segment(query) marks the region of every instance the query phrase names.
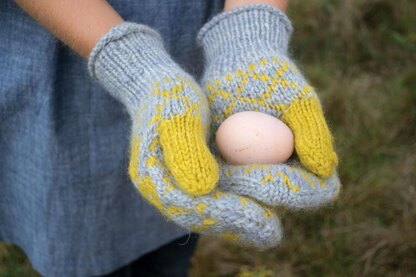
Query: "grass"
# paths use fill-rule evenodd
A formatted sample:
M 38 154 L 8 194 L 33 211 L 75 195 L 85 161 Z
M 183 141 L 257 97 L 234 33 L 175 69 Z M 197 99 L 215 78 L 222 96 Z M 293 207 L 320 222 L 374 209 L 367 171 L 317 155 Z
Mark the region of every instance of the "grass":
M 201 240 L 192 261 L 191 276 L 256 276 L 260 277 L 279 276 L 416 276 L 416 66 L 416 2 L 411 0 L 307 0 L 292 0 L 289 13 L 295 27 L 292 46 L 293 54 L 312 83 L 319 90 L 327 117 L 334 134 L 340 159 L 339 173 L 343 184 L 343 191 L 339 199 L 333 206 L 311 213 L 280 211 L 285 231 L 285 239 L 279 248 L 264 252 L 248 250 L 216 240 L 207 238 Z M 0 276 L 35 276 L 23 254 L 13 246 L 0 245 Z
M 0 246 L 0 277 L 37 277 L 39 276 L 32 268 L 24 253 L 21 250 L 14 246 L 9 244 L 1 243 Z

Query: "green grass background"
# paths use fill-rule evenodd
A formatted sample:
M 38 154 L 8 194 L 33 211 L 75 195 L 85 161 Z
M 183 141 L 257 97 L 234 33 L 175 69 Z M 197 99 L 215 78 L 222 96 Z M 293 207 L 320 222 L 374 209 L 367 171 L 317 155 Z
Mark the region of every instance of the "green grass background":
M 256 276 L 260 277 L 279 276 L 416 276 L 416 15 L 416 0 L 291 0 L 288 13 L 295 27 L 292 43 L 292 53 L 310 81 L 319 90 L 327 118 L 334 134 L 340 159 L 339 173 L 343 184 L 343 190 L 338 201 L 332 206 L 310 213 L 279 210 L 285 230 L 285 239 L 279 248 L 263 252 L 240 248 L 214 239 L 202 239 L 192 260 L 191 276 Z M 0 243 L 0 276 L 36 276 L 24 254 L 14 246 Z

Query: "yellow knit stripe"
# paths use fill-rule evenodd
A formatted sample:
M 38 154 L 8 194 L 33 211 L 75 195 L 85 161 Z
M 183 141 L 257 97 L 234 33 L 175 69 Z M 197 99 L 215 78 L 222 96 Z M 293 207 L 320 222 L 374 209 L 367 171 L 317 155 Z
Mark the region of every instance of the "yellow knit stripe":
M 260 183 L 261 181 L 261 184 L 265 184 L 271 182 L 275 181 L 274 180 L 274 176 L 272 174 L 268 173 L 261 179 Z
M 262 66 L 267 66 L 268 64 L 268 63 L 267 59 L 263 58 L 259 60 L 259 64 Z
M 325 189 L 326 187 L 327 189 L 327 184 L 325 183 L 323 179 L 319 178 L 318 177 L 318 181 L 320 185 L 320 187 Z
M 280 63 L 280 61 L 281 61 L 279 57 L 273 57 L 272 60 L 272 62 L 278 64 L 276 63 Z
M 232 95 L 231 93 L 224 90 L 218 89 L 216 91 L 215 89 L 215 94 L 219 97 L 223 99 L 229 99 Z
M 212 117 L 212 118 L 214 122 L 222 122 L 222 121 L 224 117 L 224 115 L 220 114 L 214 114 Z
M 293 185 L 290 179 L 287 175 L 280 171 L 276 171 L 276 173 L 275 174 L 282 179 L 283 183 L 287 186 L 289 190 L 293 192 L 297 192 L 300 188 L 299 185 Z
M 270 218 L 273 214 L 272 210 L 268 208 L 264 208 L 266 207 L 262 208 L 264 209 L 263 216 L 266 218 Z
M 173 80 L 175 80 L 170 77 L 165 77 L 163 80 L 164 83 L 169 83 L 173 81 Z
M 201 104 L 199 103 L 192 103 L 194 104 L 187 105 L 185 108 L 185 114 L 195 114 L 196 112 L 200 110 L 201 106 Z M 203 125 L 201 129 L 201 130 L 203 134 Z M 202 121 L 201 119 L 201 123 L 202 125 Z M 200 116 L 199 117 L 200 119 Z
M 157 113 L 150 119 L 149 124 L 150 125 L 152 125 L 162 120 L 162 115 L 159 113 Z
M 169 184 L 166 185 L 165 190 L 167 192 L 173 191 L 175 188 L 175 186 L 174 185 L 169 183 Z M 165 182 L 164 182 L 165 184 L 167 183 Z
M 215 186 L 219 178 L 218 166 L 215 159 L 209 150 L 206 144 L 201 117 L 188 112 L 182 115 L 177 115 L 167 120 L 161 120 L 159 128 L 160 138 L 165 162 L 177 182 L 177 185 L 189 194 L 198 195 L 208 194 Z
M 221 84 L 220 80 L 216 79 L 218 80 L 214 80 L 214 86 L 218 88 Z
M 203 218 L 202 224 L 205 225 L 215 225 L 213 224 L 217 223 L 217 219 L 213 218 L 205 218 L 204 220 Z
M 156 150 L 158 145 L 158 141 L 157 137 L 153 139 L 149 145 L 149 150 L 154 153 Z
M 134 183 L 138 183 L 139 179 L 139 175 L 138 171 L 139 161 L 140 143 L 140 139 L 137 135 L 133 135 L 132 140 L 132 142 L 130 148 L 130 158 L 128 171 L 131 179 Z
M 160 210 L 162 211 L 163 207 L 156 190 L 156 185 L 148 175 L 143 178 L 140 174 L 138 170 L 139 166 L 140 139 L 137 135 L 133 135 L 132 139 L 131 148 L 130 158 L 128 171 L 131 179 L 138 187 L 139 192 L 151 203 Z
M 251 63 L 248 65 L 248 71 L 255 71 L 257 68 L 255 64 Z
M 201 223 L 200 225 L 196 225 L 191 227 L 192 230 L 196 232 L 200 232 L 204 231 L 208 229 L 217 223 L 217 220 L 214 218 L 204 218 Z
M 208 101 L 210 105 L 214 105 L 213 104 L 215 100 L 215 95 L 213 94 L 209 94 L 207 98 L 208 98 Z
M 147 167 L 154 167 L 156 166 L 161 167 L 162 165 L 161 163 L 155 155 L 151 154 L 147 159 L 145 164 L 146 164 Z
M 235 102 L 231 102 L 228 107 L 224 109 L 224 113 L 225 117 L 229 117 L 233 112 L 234 107 L 235 109 L 236 104 Z
M 224 231 L 221 235 L 222 238 L 229 241 L 233 241 L 234 242 L 239 240 L 239 236 L 236 234 L 229 231 L 225 232 Z
M 272 57 L 272 62 L 276 64 L 282 64 L 287 67 L 292 71 L 295 73 L 299 73 L 299 71 L 295 65 L 291 63 L 289 63 L 285 60 L 280 59 L 282 58 L 276 57 Z
M 310 178 L 310 176 L 304 172 L 301 172 L 301 175 L 303 179 L 310 187 L 315 188 L 316 186 L 315 182 Z
M 188 87 L 202 99 L 204 99 L 205 95 L 198 86 L 195 85 L 194 81 L 188 78 L 181 76 L 175 76 L 175 78 L 173 79 L 169 77 L 165 78 L 162 83 L 166 86 L 170 86 L 170 89 L 162 90 L 160 89 L 161 83 L 156 81 L 153 85 L 153 94 L 159 96 L 164 100 L 169 99 L 174 99 L 179 100 L 185 103 L 191 103 L 191 99 L 184 94 L 185 87 Z M 163 104 L 167 104 L 165 100 Z
M 205 231 L 211 227 L 210 225 L 206 225 L 200 224 L 201 225 L 197 225 L 191 226 L 191 230 L 194 232 L 201 232 Z
M 249 200 L 248 199 L 247 197 L 240 197 L 240 202 L 243 206 L 247 204 Z
M 211 198 L 218 199 L 223 196 L 223 193 L 217 190 L 218 191 L 213 192 L 211 196 L 213 197 Z
M 142 196 L 146 199 L 158 209 L 158 210 L 163 211 L 163 206 L 156 189 L 156 185 L 149 176 L 145 176 L 143 179 L 139 180 L 139 188 L 138 188 Z
M 244 93 L 244 88 L 242 86 L 238 86 L 236 89 L 236 93 L 241 94 L 243 91 Z
M 205 212 L 205 211 L 208 206 L 207 204 L 203 203 L 198 203 L 195 207 L 195 208 L 197 211 L 197 212 L 201 214 Z
M 181 95 L 179 90 L 182 89 L 179 87 L 174 87 L 170 90 L 161 90 L 157 89 L 152 92 L 154 93 L 152 94 L 157 95 L 163 98 L 176 99 L 180 99 Z
M 189 213 L 191 210 L 189 209 L 177 206 L 171 205 L 172 206 L 168 206 L 166 209 L 167 214 L 171 217 L 177 215 L 181 215 Z
M 209 92 L 213 92 L 215 90 L 211 84 L 212 83 L 208 83 L 205 85 L 205 89 L 209 91 Z
M 230 177 L 232 175 L 232 171 L 231 170 L 227 170 L 224 172 L 224 176 L 226 177 Z

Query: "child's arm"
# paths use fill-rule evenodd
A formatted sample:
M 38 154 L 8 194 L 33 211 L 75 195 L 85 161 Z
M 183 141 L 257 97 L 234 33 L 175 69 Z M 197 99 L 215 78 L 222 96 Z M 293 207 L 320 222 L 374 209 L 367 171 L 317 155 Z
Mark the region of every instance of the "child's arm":
M 15 0 L 16 3 L 42 25 L 70 47 L 85 58 L 87 58 L 90 52 L 99 39 L 113 27 L 123 22 L 123 20 L 117 12 L 104 0 L 39 0 L 35 1 L 31 0 Z M 288 0 L 226 0 L 224 9 L 228 10 L 245 5 L 250 4 L 262 3 L 272 5 L 284 11 L 286 8 Z
M 226 0 L 224 10 L 228 11 L 235 8 L 251 4 L 268 4 L 278 8 L 283 11 L 285 12 L 289 0 Z
M 117 12 L 104 0 L 15 0 L 16 3 L 37 21 L 70 47 L 85 58 L 87 58 L 90 52 L 100 38 L 105 34 L 113 27 L 123 22 L 123 20 Z

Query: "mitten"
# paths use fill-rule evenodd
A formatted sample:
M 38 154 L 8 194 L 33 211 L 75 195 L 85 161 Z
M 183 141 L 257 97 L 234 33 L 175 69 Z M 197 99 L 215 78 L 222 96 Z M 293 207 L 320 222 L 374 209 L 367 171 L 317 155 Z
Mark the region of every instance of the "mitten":
M 92 76 L 98 80 L 111 94 L 125 105 L 133 122 L 133 137 L 139 148 L 137 155 L 143 175 L 147 175 L 149 168 L 158 167 L 171 172 L 178 186 L 186 192 L 195 195 L 205 194 L 212 191 L 218 179 L 218 167 L 206 144 L 206 138 L 209 114 L 206 98 L 190 76 L 181 69 L 170 57 L 164 49 L 160 36 L 154 30 L 141 25 L 130 23 L 124 23 L 114 28 L 98 42 L 89 57 L 89 68 Z
M 98 42 L 89 57 L 89 68 L 92 76 L 126 107 L 132 121 L 132 128 L 130 152 L 129 174 L 140 194 L 169 219 L 186 229 L 209 235 L 214 235 L 262 248 L 270 247 L 276 245 L 282 237 L 279 220 L 270 210 L 245 197 L 221 191 L 214 188 L 219 177 L 218 166 L 206 144 L 207 134 L 209 130 L 210 116 L 206 96 L 192 78 L 171 60 L 164 48 L 160 36 L 153 30 L 145 26 L 132 23 L 124 23 L 115 27 Z
M 291 23 L 284 13 L 268 5 L 250 5 L 217 15 L 202 28 L 197 38 L 205 52 L 206 66 L 202 82 L 208 97 L 213 121 L 212 127 L 214 131 L 230 115 L 244 111 L 259 111 L 279 118 L 291 128 L 294 134 L 296 154 L 300 163 L 294 160 L 286 164 L 270 165 L 237 166 L 222 164 L 222 175 L 220 183 L 223 189 L 253 197 L 263 202 L 273 205 L 284 205 L 293 208 L 317 207 L 332 201 L 338 195 L 340 184 L 336 172 L 337 156 L 334 150 L 331 134 L 325 120 L 319 99 L 314 89 L 308 83 L 287 53 L 288 45 L 292 30 Z M 212 151 L 217 152 L 214 146 Z

